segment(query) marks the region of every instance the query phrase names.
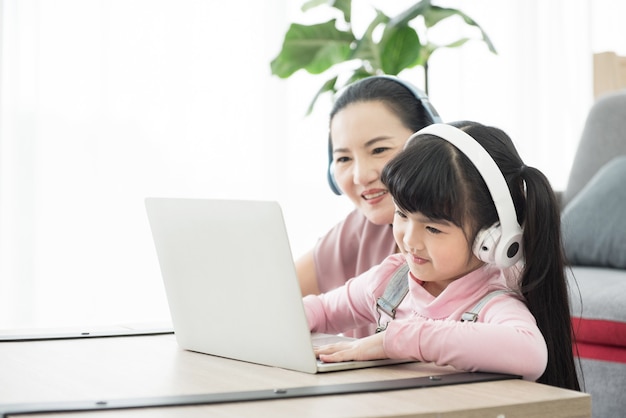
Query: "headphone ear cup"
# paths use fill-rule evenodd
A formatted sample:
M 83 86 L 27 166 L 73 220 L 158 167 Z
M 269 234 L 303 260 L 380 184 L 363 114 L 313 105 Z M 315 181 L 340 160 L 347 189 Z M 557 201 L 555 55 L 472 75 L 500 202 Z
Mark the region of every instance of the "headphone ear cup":
M 477 235 L 473 247 L 474 254 L 482 261 L 486 263 L 493 264 L 500 268 L 507 268 L 518 262 L 523 257 L 522 242 L 522 230 L 518 230 L 506 237 L 502 237 L 502 230 L 499 221 L 490 227 L 482 230 Z
M 511 231 L 507 235 L 503 235 L 500 237 L 496 254 L 496 263 L 502 268 L 510 267 L 523 258 L 523 249 L 522 245 L 523 241 L 523 232 L 521 228 Z
M 343 193 L 342 192 L 336 181 L 334 174 L 334 163 L 333 161 L 329 161 L 329 163 L 327 173 L 327 179 L 330 187 L 333 192 L 337 195 L 341 195 Z
M 492 264 L 496 264 L 496 250 L 502 234 L 502 231 L 499 223 L 496 223 L 488 228 L 479 231 L 474 242 L 473 251 L 477 258 L 486 263 Z

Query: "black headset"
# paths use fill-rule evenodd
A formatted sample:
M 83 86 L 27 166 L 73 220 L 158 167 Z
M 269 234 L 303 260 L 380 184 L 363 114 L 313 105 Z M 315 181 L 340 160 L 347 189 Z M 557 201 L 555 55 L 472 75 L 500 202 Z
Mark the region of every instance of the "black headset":
M 423 108 L 426 114 L 434 123 L 438 123 L 442 122 L 441 118 L 425 93 L 410 83 L 401 79 L 396 76 L 386 75 L 378 75 L 365 78 L 354 83 L 347 87 L 348 88 L 366 80 L 370 80 L 374 78 L 381 79 L 388 79 L 396 82 L 411 92 Z M 329 135 L 328 146 L 328 159 L 327 180 L 332 191 L 337 195 L 341 195 L 342 192 L 335 180 L 334 173 L 334 165 L 333 150 L 331 140 Z
M 500 268 L 510 267 L 520 260 L 523 254 L 522 245 L 523 231 L 517 220 L 516 212 L 509 188 L 500 169 L 487 151 L 471 136 L 462 130 L 447 124 L 437 123 L 425 127 L 411 136 L 407 142 L 407 145 L 417 137 L 426 134 L 434 135 L 450 143 L 469 158 L 484 180 L 494 203 L 498 215 L 499 221 L 489 227 L 482 229 L 477 235 L 473 245 L 473 253 L 481 260 L 490 264 L 494 264 Z

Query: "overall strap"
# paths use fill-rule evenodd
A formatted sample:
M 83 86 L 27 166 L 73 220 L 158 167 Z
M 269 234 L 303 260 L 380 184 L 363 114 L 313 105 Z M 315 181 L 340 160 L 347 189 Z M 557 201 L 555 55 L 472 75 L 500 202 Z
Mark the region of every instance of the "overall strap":
M 398 306 L 408 293 L 408 283 L 407 274 L 409 270 L 408 264 L 403 263 L 394 273 L 391 279 L 387 285 L 382 296 L 377 299 L 376 305 L 376 309 L 379 315 L 376 332 L 380 332 L 386 329 L 389 321 L 383 325 L 380 323 L 382 315 L 381 310 L 393 319 L 395 318 L 396 310 Z
M 491 292 L 486 295 L 474 306 L 472 310 L 464 313 L 461 318 L 461 322 L 477 322 L 479 314 L 481 310 L 487 302 L 489 302 L 492 298 L 501 294 L 512 293 L 512 290 L 498 290 Z

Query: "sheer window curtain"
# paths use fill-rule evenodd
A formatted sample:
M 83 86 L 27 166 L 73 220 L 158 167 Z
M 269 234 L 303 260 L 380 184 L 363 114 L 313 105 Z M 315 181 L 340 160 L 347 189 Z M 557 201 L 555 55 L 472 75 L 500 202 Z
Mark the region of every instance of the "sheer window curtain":
M 322 100 L 310 117 L 303 117 L 309 102 L 322 80 L 303 73 L 284 81 L 271 76 L 268 63 L 278 51 L 288 22 L 313 18 L 299 12 L 300 3 L 282 0 L 230 2 L 179 0 L 1 0 L 0 63 L 0 328 L 11 328 L 163 321 L 169 316 L 143 205 L 145 196 L 264 198 L 281 201 L 295 257 L 302 253 L 351 208 L 348 202 L 331 194 L 325 182 L 327 119 L 331 101 Z M 592 100 L 591 52 L 621 46 L 597 42 L 600 33 L 619 33 L 618 21 L 609 26 L 599 11 L 611 9 L 601 1 L 581 0 L 502 0 L 440 1 L 435 4 L 460 8 L 478 21 L 492 38 L 500 54 L 492 56 L 481 43 L 468 43 L 464 48 L 436 52 L 431 62 L 431 99 L 445 120 L 472 119 L 501 127 L 513 137 L 527 163 L 544 170 L 557 188 L 564 186 L 583 122 Z M 414 69 L 401 75 L 420 85 L 422 75 Z M 451 27 L 432 36 L 444 41 Z M 410 3 L 405 0 L 397 2 L 398 10 Z M 390 2 L 378 2 L 387 11 Z M 243 266 L 241 274 L 254 274 Z

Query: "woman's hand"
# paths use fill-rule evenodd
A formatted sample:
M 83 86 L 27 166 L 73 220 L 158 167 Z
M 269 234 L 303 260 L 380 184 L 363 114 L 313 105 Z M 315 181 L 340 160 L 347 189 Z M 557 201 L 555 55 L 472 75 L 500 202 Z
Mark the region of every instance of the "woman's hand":
M 384 331 L 376 334 L 363 338 L 348 342 L 342 342 L 316 347 L 314 351 L 316 355 L 321 361 L 330 363 L 337 362 L 357 360 L 370 360 L 383 359 L 388 358 L 383 349 Z

